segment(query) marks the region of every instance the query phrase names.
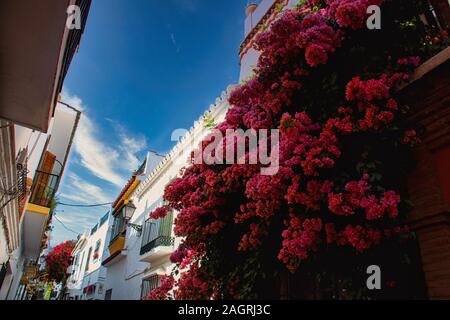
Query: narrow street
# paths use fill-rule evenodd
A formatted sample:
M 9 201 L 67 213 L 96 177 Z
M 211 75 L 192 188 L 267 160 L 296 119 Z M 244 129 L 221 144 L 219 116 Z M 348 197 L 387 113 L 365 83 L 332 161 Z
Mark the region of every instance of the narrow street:
M 270 317 L 301 308 L 292 301 L 401 301 L 449 300 L 450 292 L 450 1 L 442 0 L 274 0 L 244 1 L 171 0 L 101 1 L 79 0 L 0 0 L 0 301 L 49 301 L 53 304 L 84 304 L 88 301 L 134 301 L 165 310 L 180 318 Z

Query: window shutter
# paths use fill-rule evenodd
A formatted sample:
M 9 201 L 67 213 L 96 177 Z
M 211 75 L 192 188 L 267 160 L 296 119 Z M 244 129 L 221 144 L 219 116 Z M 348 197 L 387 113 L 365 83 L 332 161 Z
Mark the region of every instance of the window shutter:
M 172 233 L 173 213 L 174 212 L 170 212 L 161 220 L 160 225 L 159 232 L 159 236 L 165 236 L 170 237 Z

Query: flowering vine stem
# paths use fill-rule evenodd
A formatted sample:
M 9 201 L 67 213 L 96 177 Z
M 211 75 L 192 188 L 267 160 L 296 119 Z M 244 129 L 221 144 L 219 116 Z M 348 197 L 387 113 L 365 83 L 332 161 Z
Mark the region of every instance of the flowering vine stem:
M 65 282 L 67 275 L 67 269 L 69 266 L 70 261 L 72 252 L 75 246 L 75 242 L 71 241 L 67 241 L 54 247 L 53 250 L 44 256 L 45 264 L 45 277 L 47 281 L 54 281 L 58 283 Z

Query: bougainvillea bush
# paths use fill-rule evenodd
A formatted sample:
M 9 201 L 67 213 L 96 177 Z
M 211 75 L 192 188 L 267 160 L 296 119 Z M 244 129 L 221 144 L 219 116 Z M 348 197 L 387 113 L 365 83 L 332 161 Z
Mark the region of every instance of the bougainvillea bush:
M 62 282 L 66 277 L 66 273 L 70 263 L 71 255 L 76 243 L 73 241 L 67 241 L 54 247 L 48 254 L 44 256 L 45 261 L 45 265 L 46 281 L 54 281 L 58 283 Z
M 396 86 L 408 81 L 411 71 L 438 48 L 427 41 L 434 31 L 421 24 L 418 16 L 425 9 L 426 1 L 406 0 L 308 0 L 289 10 L 284 10 L 268 29 L 257 36 L 254 46 L 261 54 L 253 77 L 234 90 L 229 100 L 231 107 L 224 122 L 216 127 L 223 132 L 229 129 L 280 129 L 280 169 L 274 177 L 261 175 L 259 165 L 208 165 L 194 164 L 184 169 L 181 176 L 166 187 L 164 198 L 168 205 L 152 213 L 153 218 L 161 218 L 173 209 L 179 212 L 175 222 L 175 234 L 185 239 L 170 259 L 177 265 L 172 275 L 163 279 L 162 286 L 150 294 L 150 299 L 238 299 L 261 298 L 332 298 L 339 299 L 388 297 L 391 291 L 397 293 L 391 297 L 416 297 L 420 294 L 411 276 L 412 235 L 403 219 L 410 208 L 405 187 L 405 178 L 411 167 L 411 148 L 420 141 L 414 127 L 407 120 L 408 108 L 396 100 Z M 366 285 L 366 268 L 374 264 L 382 268 L 383 293 L 368 292 Z M 382 30 L 366 29 L 367 7 L 374 4 L 382 7 Z M 206 140 L 201 147 L 211 142 Z

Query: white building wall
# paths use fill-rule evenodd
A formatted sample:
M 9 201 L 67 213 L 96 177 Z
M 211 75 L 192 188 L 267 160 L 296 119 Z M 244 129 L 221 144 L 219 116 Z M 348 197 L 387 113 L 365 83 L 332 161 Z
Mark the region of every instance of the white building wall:
M 8 291 L 8 295 L 6 297 L 7 300 L 12 300 L 16 299 L 16 295 L 20 284 L 20 280 L 22 276 L 26 261 L 25 257 L 22 253 L 21 248 L 19 248 L 12 253 L 10 260 L 12 273 L 10 287 Z
M 266 13 L 272 6 L 277 0 L 260 0 L 258 5 L 255 11 L 247 16 L 245 20 L 245 24 L 244 37 L 247 37 L 248 35 L 258 23 L 259 23 Z
M 28 175 L 29 178 L 33 179 L 46 143 L 49 134 L 47 134 L 27 128 L 16 125 L 15 128 L 15 140 L 16 158 L 19 153 L 22 149 L 27 149 L 28 160 L 27 164 L 27 168 L 29 172 Z
M 0 226 L 0 266 L 1 268 L 3 264 L 8 262 L 9 258 L 9 249 L 7 243 L 7 236 L 5 231 L 7 231 L 2 227 L 4 226 Z M 2 286 L 0 288 L 0 300 L 5 300 L 9 290 L 12 279 L 12 275 L 13 274 L 9 273 L 5 276 Z
M 251 78 L 254 73 L 253 70 L 255 69 L 260 53 L 254 49 L 252 48 L 247 51 L 247 53 L 242 56 L 241 61 L 240 79 L 238 80 L 241 82 Z
M 246 17 L 245 23 L 244 38 L 245 39 L 257 25 L 277 0 L 262 0 L 254 12 Z M 257 63 L 260 53 L 251 47 L 241 58 L 241 68 L 239 82 L 243 81 L 247 79 L 253 75 L 253 71 Z M 289 0 L 284 8 L 285 9 L 291 8 L 298 4 L 299 0 Z M 286 3 L 285 0 L 282 2 Z
M 76 119 L 77 113 L 73 110 L 62 105 L 58 104 L 55 110 L 54 116 L 50 122 L 48 133 L 44 133 L 17 125 L 14 126 L 15 154 L 17 158 L 20 151 L 24 149 L 28 151 L 27 155 L 28 161 L 27 160 L 28 177 L 32 179 L 34 178 L 35 172 L 38 168 L 44 149 L 47 144 L 47 150 L 55 154 L 58 161 L 63 162 L 66 156 L 68 146 L 71 141 L 71 137 Z M 58 174 L 62 168 L 59 165 L 55 164 L 55 173 Z
M 104 288 L 107 290 L 112 290 L 112 294 L 111 299 L 114 300 L 131 300 L 129 291 L 134 291 L 129 288 L 127 283 L 125 283 L 125 273 L 126 263 L 125 259 L 116 262 L 112 265 L 108 266 L 107 271 L 106 287 Z
M 14 126 L 8 126 L 8 122 L 0 119 L 0 178 L 2 181 L 0 185 L 0 208 L 1 206 L 0 214 L 2 217 L 0 220 L 0 264 L 7 264 L 7 273 L 0 290 L 0 300 L 10 299 L 14 297 L 17 286 L 18 280 L 21 276 L 24 262 L 22 246 L 23 233 L 22 222 L 19 218 L 19 207 L 17 197 L 12 197 L 5 192 L 16 188 L 17 184 L 17 166 L 16 162 L 17 152 L 17 148 L 15 140 L 15 130 Z M 27 144 L 22 142 L 18 147 L 24 148 Z
M 228 97 L 233 87 L 231 86 L 223 93 L 209 109 L 184 136 L 164 159 L 158 164 L 154 170 L 148 170 L 141 183 L 130 197 L 137 209 L 129 223 L 143 225 L 148 218 L 152 207 L 156 202 L 160 202 L 166 185 L 174 178 L 178 177 L 180 170 L 186 166 L 191 153 L 205 136 L 210 133 L 210 129 L 205 128 L 204 123 L 205 116 L 211 116 L 217 124 L 222 122 L 229 108 Z M 141 257 L 140 252 L 142 245 L 142 237 L 133 229 L 128 227 L 126 235 L 125 251 L 126 255 L 123 259 L 108 267 L 106 289 L 112 289 L 112 300 L 139 300 L 141 296 L 141 288 L 142 280 L 154 274 L 170 274 L 173 266 L 168 257 L 153 264 L 139 261 Z M 176 237 L 174 248 L 178 246 L 182 239 Z
M 55 155 L 57 160 L 63 164 L 65 160 L 69 143 L 71 143 L 71 139 L 73 132 L 75 121 L 76 123 L 77 114 L 75 111 L 63 106 L 58 105 L 55 111 L 55 115 L 51 123 L 50 130 L 51 134 L 47 150 Z M 57 174 L 61 174 L 61 165 L 56 162 L 52 173 Z

